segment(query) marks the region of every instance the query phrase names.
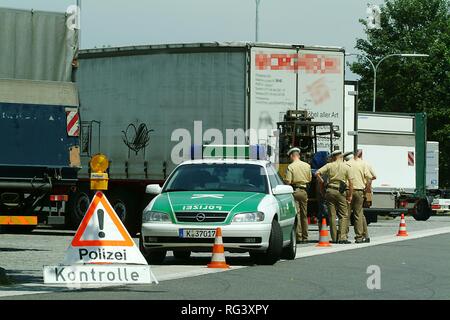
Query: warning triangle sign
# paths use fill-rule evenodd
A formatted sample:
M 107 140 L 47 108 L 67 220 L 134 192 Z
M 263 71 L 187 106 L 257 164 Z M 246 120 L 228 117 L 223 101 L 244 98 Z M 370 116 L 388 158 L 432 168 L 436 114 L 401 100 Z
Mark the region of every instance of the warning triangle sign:
M 123 224 L 104 194 L 99 191 L 95 195 L 67 251 L 63 264 L 75 264 L 79 263 L 88 264 L 94 263 L 105 264 L 115 263 L 124 264 L 148 264 Z
M 71 243 L 73 247 L 88 246 L 134 246 L 134 243 L 124 226 L 103 193 L 97 192 L 88 209 L 86 214 L 79 227 Z

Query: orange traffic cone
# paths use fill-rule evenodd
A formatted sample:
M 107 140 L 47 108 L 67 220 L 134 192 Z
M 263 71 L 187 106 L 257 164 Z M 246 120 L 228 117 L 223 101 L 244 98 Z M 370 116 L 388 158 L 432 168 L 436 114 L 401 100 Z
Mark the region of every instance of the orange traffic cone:
M 328 230 L 326 220 L 326 218 L 322 218 L 322 225 L 320 229 L 319 243 L 315 246 L 320 247 L 327 247 L 331 246 L 330 241 L 329 243 Z
M 397 236 L 408 236 L 408 234 L 406 230 L 406 224 L 403 212 L 401 215 L 401 219 L 399 227 L 399 232 L 398 230 Z
M 222 232 L 220 227 L 216 229 L 216 234 L 215 241 L 213 247 L 212 253 L 213 253 L 211 262 L 206 266 L 209 268 L 229 268 L 229 264 L 226 264 L 224 252 L 224 247 L 222 239 Z

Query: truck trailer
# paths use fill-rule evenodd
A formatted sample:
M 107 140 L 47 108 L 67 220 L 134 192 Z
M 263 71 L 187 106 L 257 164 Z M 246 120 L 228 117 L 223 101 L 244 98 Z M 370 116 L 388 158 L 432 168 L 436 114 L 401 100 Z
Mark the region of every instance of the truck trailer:
M 31 231 L 39 222 L 53 224 L 69 223 L 64 217 L 65 203 L 68 199 L 69 190 L 76 188 L 78 171 L 80 167 L 79 147 L 78 92 L 73 80 L 74 62 L 77 51 L 77 31 L 67 28 L 67 15 L 63 13 L 8 9 L 0 8 L 0 118 L 1 151 L 0 156 L 0 227 L 5 230 Z
M 79 55 L 80 66 L 77 74 L 80 96 L 81 136 L 81 158 L 82 166 L 76 191 L 70 195 L 70 214 L 80 222 L 92 195 L 89 189 L 89 160 L 95 153 L 103 153 L 110 158 L 108 196 L 131 232 L 139 230 L 142 210 L 150 199 L 144 192 L 146 184 L 157 183 L 162 184 L 177 164 L 189 156 L 181 146 L 197 145 L 210 143 L 221 144 L 252 144 L 259 143 L 276 149 L 276 126 L 288 110 L 306 110 L 315 121 L 332 122 L 336 131 L 344 132 L 344 52 L 343 48 L 294 45 L 239 43 L 202 43 L 110 48 L 82 50 Z M 249 135 L 248 141 L 218 141 L 219 133 L 226 134 L 227 129 L 242 130 L 255 129 L 257 135 Z M 332 143 L 341 149 L 344 144 L 344 135 L 335 135 Z M 329 139 L 320 140 L 319 149 L 329 150 Z M 276 163 L 276 152 L 272 152 L 272 161 Z

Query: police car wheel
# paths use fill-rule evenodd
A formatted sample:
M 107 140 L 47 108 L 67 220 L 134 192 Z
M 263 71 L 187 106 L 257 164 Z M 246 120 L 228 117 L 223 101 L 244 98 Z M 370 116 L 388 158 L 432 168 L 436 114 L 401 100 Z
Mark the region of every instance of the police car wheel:
M 173 254 L 176 259 L 185 260 L 189 259 L 191 255 L 191 251 L 183 251 L 175 250 L 177 251 L 173 251 Z
M 166 255 L 167 252 L 164 250 L 151 250 L 153 251 L 148 251 L 145 257 L 149 265 L 158 265 L 163 263 L 165 259 Z
M 166 250 L 149 250 L 144 247 L 143 243 L 142 234 L 139 238 L 139 249 L 149 265 L 157 265 L 162 264 L 165 259 L 167 253 Z
M 282 235 L 282 231 L 278 221 L 274 220 L 272 222 L 271 234 L 269 240 L 269 245 L 268 249 L 264 252 L 256 251 L 251 251 L 250 254 L 251 257 L 256 264 L 265 265 L 272 265 L 276 263 L 280 259 L 282 252 L 282 244 L 283 240 Z
M 283 248 L 282 258 L 287 260 L 291 260 L 295 259 L 296 255 L 297 248 L 296 229 L 296 224 L 294 224 L 292 229 L 291 232 L 290 239 L 290 243 L 287 247 Z

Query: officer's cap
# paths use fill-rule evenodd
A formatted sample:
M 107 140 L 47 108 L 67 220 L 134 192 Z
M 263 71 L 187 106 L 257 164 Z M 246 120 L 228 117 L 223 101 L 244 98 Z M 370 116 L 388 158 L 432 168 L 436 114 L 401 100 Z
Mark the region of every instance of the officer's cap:
M 299 148 L 295 147 L 291 148 L 287 153 L 288 156 L 290 156 L 292 152 L 296 152 L 300 153 L 301 152 Z
M 330 156 L 332 157 L 337 156 L 342 154 L 342 151 L 340 150 L 336 150 L 332 152 Z
M 354 154 L 353 151 L 348 151 L 350 152 L 345 152 L 343 155 L 344 158 L 346 158 Z

